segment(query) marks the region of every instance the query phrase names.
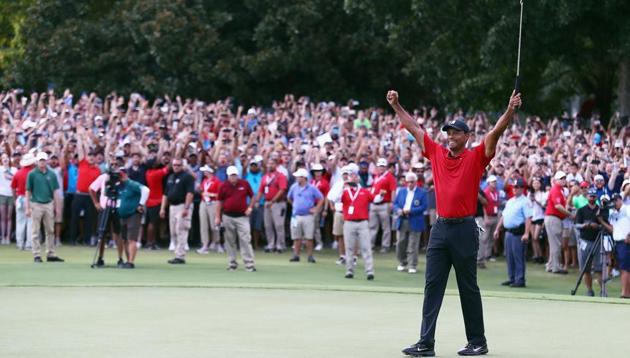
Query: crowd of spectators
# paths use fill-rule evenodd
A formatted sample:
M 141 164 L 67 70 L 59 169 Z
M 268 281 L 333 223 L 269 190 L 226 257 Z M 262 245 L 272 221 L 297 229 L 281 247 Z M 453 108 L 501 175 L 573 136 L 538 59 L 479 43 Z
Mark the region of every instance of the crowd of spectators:
M 288 95 L 268 106 L 245 108 L 236 104 L 232 99 L 210 102 L 166 96 L 152 100 L 135 93 L 126 98 L 113 92 L 102 99 L 92 92 L 75 96 L 69 91 L 25 94 L 18 89 L 0 93 L 2 108 L 0 127 L 0 235 L 3 244 L 15 243 L 21 249 L 30 249 L 28 219 L 22 214 L 24 189 L 20 187 L 21 170 L 32 167 L 39 153 L 45 153 L 62 189 L 63 197 L 55 207 L 56 243 L 94 245 L 97 209 L 89 195 L 90 183 L 113 166 L 126 166 L 129 178 L 150 188 L 143 230 L 139 231 L 138 244 L 148 249 L 173 248 L 166 223 L 149 218 L 150 207 L 160 205 L 164 182 L 174 158 L 181 158 L 185 169 L 195 180 L 194 207 L 189 242 L 191 247 L 198 244 L 200 254 L 224 249 L 211 220 L 199 213 L 204 194 L 202 168 L 211 168 L 213 177 L 224 183 L 228 178 L 227 167 L 236 166 L 239 176 L 248 181 L 261 208 L 286 199 L 288 188 L 297 180 L 292 173 L 305 168 L 309 182 L 317 185 L 324 196 L 342 178 L 341 169 L 352 163 L 357 164 L 361 187 L 370 188 L 381 175 L 383 166 L 396 179 L 398 188 L 406 187 L 406 174 L 415 173 L 419 187 L 426 189 L 428 205 L 419 246 L 426 246 L 430 228 L 435 219 L 435 198 L 432 188 L 431 165 L 422 155 L 418 145 L 391 112 L 381 108 L 366 108 L 354 99 L 345 104 L 312 101 L 307 97 Z M 519 114 L 501 139 L 481 185 L 478 219 L 486 229 L 486 246 L 480 248 L 479 269 L 502 254 L 502 240 L 491 240 L 506 201 L 514 195 L 514 181 L 520 178 L 525 184 L 525 194 L 531 201 L 533 215 L 528 255 L 532 263 L 546 263 L 553 272 L 564 272 L 577 266 L 577 235 L 573 220 L 576 210 L 586 204 L 585 197 L 590 188 L 596 191 L 598 204 L 618 193 L 625 204 L 630 204 L 629 166 L 630 158 L 630 127 L 617 114 L 605 128 L 596 115 L 585 117 L 564 114 L 553 119 Z M 438 144 L 446 144 L 446 135 L 440 129 L 445 122 L 462 119 L 471 127 L 470 148 L 478 145 L 493 124 L 493 116 L 482 112 L 443 113 L 436 108 L 422 107 L 411 113 Z M 268 214 L 257 209 L 250 220 L 254 249 L 283 252 L 290 235 L 291 205 Z M 550 267 L 549 241 L 544 227 L 549 191 L 564 172 L 563 195 L 567 203 L 563 224 L 560 268 Z M 333 228 L 335 206 L 330 202 L 317 215 L 315 251 L 338 244 Z M 372 243 L 386 253 L 395 242 L 396 231 L 377 217 L 376 224 L 370 223 Z M 272 199 L 263 189 L 262 176 L 266 173 L 280 173 L 276 182 L 284 192 Z M 387 221 L 397 219 L 390 204 Z

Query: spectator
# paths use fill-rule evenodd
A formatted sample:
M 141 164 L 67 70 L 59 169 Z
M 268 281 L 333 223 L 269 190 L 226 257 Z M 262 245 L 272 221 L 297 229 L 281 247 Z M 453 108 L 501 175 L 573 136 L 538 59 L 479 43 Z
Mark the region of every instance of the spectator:
M 384 198 L 380 203 L 373 203 L 370 207 L 370 214 L 369 221 L 371 241 L 372 246 L 374 248 L 379 227 L 382 229 L 381 253 L 385 253 L 389 251 L 391 244 L 391 219 L 392 199 L 397 187 L 397 181 L 395 177 L 391 172 L 387 170 L 388 164 L 386 158 L 380 158 L 377 162 L 377 167 L 371 192 L 373 196 L 380 195 Z
M 265 201 L 264 206 L 264 225 L 266 234 L 267 244 L 265 252 L 274 252 L 282 253 L 286 249 L 285 244 L 285 239 L 284 222 L 287 209 L 286 200 L 286 193 L 288 186 L 287 176 L 277 169 L 277 159 L 270 159 L 267 164 L 267 172 L 263 177 L 261 183 L 262 190 L 258 192 L 258 195 L 253 203 L 258 203 L 262 197 Z
M 329 182 L 324 175 L 324 168 L 321 164 L 317 163 L 311 166 L 312 179 L 310 184 L 317 188 L 323 196 L 325 201 L 330 188 Z M 316 244 L 315 251 L 321 251 L 323 247 L 322 233 L 321 229 L 328 213 L 326 201 L 324 202 L 321 210 L 315 214 L 315 242 Z
M 186 264 L 185 257 L 188 244 L 188 239 L 192 216 L 192 206 L 194 191 L 194 178 L 188 172 L 184 171 L 182 159 L 177 158 L 172 160 L 173 173 L 168 176 L 161 205 L 160 216 L 162 219 L 166 218 L 166 211 L 167 205 L 169 210 L 169 224 L 171 241 L 175 240 L 174 244 L 175 248 L 175 257 L 167 262 L 170 264 Z
M 264 218 L 262 205 L 264 208 L 264 198 L 262 198 L 253 206 L 250 218 L 250 226 L 252 230 L 252 240 L 254 249 L 258 248 L 261 237 L 262 238 Z M 263 157 L 259 155 L 255 155 L 249 165 L 249 167 L 244 177 L 250 185 L 254 194 L 254 198 L 258 197 L 259 192 L 263 175 L 261 166 L 263 161 Z
M 0 159 L 1 163 L 0 168 L 0 236 L 1 244 L 6 245 L 10 245 L 12 234 L 12 219 L 14 207 L 14 202 L 13 193 L 11 187 L 11 183 L 15 174 L 17 173 L 17 169 L 11 165 L 10 159 L 8 153 L 3 153 Z
M 398 240 L 396 246 L 397 259 L 399 263 L 397 271 L 401 272 L 406 270 L 411 274 L 417 273 L 417 269 L 420 239 L 424 226 L 424 212 L 428 205 L 426 196 L 426 192 L 422 187 L 418 187 L 418 178 L 415 173 L 406 173 L 405 180 L 406 187 L 402 188 L 397 194 L 394 204 L 394 211 L 397 215 L 397 219 L 395 225 Z
M 563 193 L 563 188 L 566 184 L 566 174 L 559 170 L 554 176 L 554 185 L 549 194 L 545 215 L 544 223 L 549 242 L 550 250 L 549 260 L 546 267 L 547 271 L 557 274 L 568 274 L 567 270 L 561 266 L 562 224 L 562 220 L 568 217 L 574 218 L 575 217 L 567 208 L 566 203 L 566 199 Z
M 479 243 L 479 248 L 477 256 L 477 264 L 478 268 L 486 268 L 486 261 L 492 256 L 492 250 L 494 243 L 490 236 L 495 232 L 499 219 L 499 193 L 497 187 L 497 176 L 491 175 L 486 179 L 487 187 L 483 192 L 485 197 L 486 203 L 484 207 L 484 222 L 483 222 L 485 230 L 481 232 Z
M 623 198 L 616 193 L 613 197 L 614 208 L 609 209 L 609 218 L 610 224 L 603 223 L 607 230 L 611 233 L 615 242 L 615 250 L 617 262 L 621 273 L 621 298 L 627 299 L 630 298 L 630 207 L 623 203 Z
M 542 178 L 538 177 L 533 178 L 530 186 L 532 190 L 530 191 L 529 196 L 532 213 L 532 224 L 530 227 L 530 236 L 532 239 L 533 261 L 540 264 L 545 262 L 544 258 L 545 254 L 541 242 L 541 235 L 543 231 L 544 217 L 545 210 L 547 203 L 547 192 L 544 190 Z
M 320 212 L 325 201 L 324 197 L 317 187 L 308 183 L 308 172 L 304 169 L 298 169 L 293 175 L 298 181 L 291 186 L 287 197 L 293 209 L 293 213 L 291 219 L 291 236 L 294 242 L 293 249 L 293 257 L 289 260 L 292 262 L 300 262 L 300 251 L 303 240 L 305 243 L 309 263 L 314 263 L 316 262 L 313 256 L 313 242 L 316 230 L 319 230 L 319 220 L 316 220 L 316 214 Z
M 595 272 L 601 274 L 602 270 L 602 265 L 600 251 L 597 247 L 592 262 L 587 267 L 587 260 L 599 233 L 601 226 L 598 219 L 600 209 L 597 204 L 597 190 L 593 188 L 589 189 L 587 197 L 588 201 L 587 205 L 577 210 L 575 221 L 576 227 L 579 231 L 579 249 L 578 254 L 580 270 L 584 270 L 584 282 L 587 289 L 587 296 L 595 296 L 592 285 L 593 281 L 591 272 Z
M 208 254 L 209 250 L 216 251 L 220 253 L 224 252 L 219 233 L 219 227 L 216 226 L 216 213 L 219 190 L 222 183 L 216 177 L 212 168 L 206 165 L 199 169 L 204 175 L 200 190 L 202 198 L 199 211 L 200 233 L 202 243 L 202 247 L 196 252 L 200 254 Z M 212 243 L 209 242 L 212 238 Z
M 14 193 L 16 205 L 16 244 L 19 250 L 32 250 L 32 232 L 31 228 L 32 222 L 31 217 L 26 215 L 26 208 L 25 201 L 27 178 L 37 160 L 32 153 L 27 153 L 20 161 L 20 168 L 13 177 L 11 184 Z

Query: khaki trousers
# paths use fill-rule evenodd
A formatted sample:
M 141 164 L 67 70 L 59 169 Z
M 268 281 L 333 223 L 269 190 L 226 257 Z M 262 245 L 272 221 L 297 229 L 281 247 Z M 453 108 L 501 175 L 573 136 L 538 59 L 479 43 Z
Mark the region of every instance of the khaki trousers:
M 369 233 L 369 226 L 367 221 L 344 221 L 344 240 L 346 252 L 346 273 L 354 274 L 354 262 L 353 258 L 356 251 L 356 247 L 359 246 L 364 263 L 366 274 L 374 274 L 372 248 Z
M 177 258 L 184 259 L 186 254 L 186 245 L 188 242 L 188 237 L 191 226 L 192 212 L 193 212 L 192 207 L 188 210 L 188 214 L 185 218 L 181 215 L 185 209 L 185 204 L 170 206 L 169 217 L 169 222 L 171 241 L 175 241 L 175 257 Z
M 251 245 L 251 235 L 249 217 L 245 216 L 239 217 L 231 217 L 223 214 L 222 218 L 222 222 L 225 230 L 224 234 L 225 242 L 225 248 L 228 254 L 230 266 L 235 266 L 237 262 L 237 258 L 236 254 L 238 249 L 237 244 L 237 239 L 240 247 L 240 251 L 245 267 L 254 267 L 254 256 L 253 249 Z
M 265 233 L 268 244 L 267 249 L 285 250 L 286 246 L 285 241 L 286 241 L 285 228 L 285 218 L 287 207 L 287 202 L 278 202 L 273 204 L 269 207 L 264 206 L 264 219 Z
M 559 271 L 563 269 L 561 262 L 562 256 L 562 220 L 555 216 L 548 215 L 544 217 L 544 223 L 547 234 L 549 245 L 549 261 L 546 268 L 554 272 Z
M 199 212 L 200 228 L 200 234 L 203 247 L 208 247 L 210 240 L 210 233 L 212 233 L 212 242 L 216 244 L 220 243 L 219 229 L 216 225 L 216 211 L 217 203 L 214 201 L 209 202 L 203 201 L 200 204 Z
M 405 266 L 409 265 L 410 268 L 417 268 L 419 247 L 420 242 L 421 232 L 411 231 L 409 228 L 409 219 L 401 220 L 401 226 L 397 236 L 396 251 L 398 260 L 400 265 Z
M 484 227 L 485 232 L 480 232 L 479 241 L 479 248 L 477 256 L 477 263 L 484 263 L 492 254 L 492 249 L 494 245 L 494 240 L 493 236 L 497 226 L 499 220 L 498 216 L 494 217 L 489 216 L 486 223 L 483 217 L 477 217 L 476 220 L 481 227 Z
M 383 234 L 381 248 L 389 248 L 391 245 L 391 212 L 389 203 L 384 203 L 379 205 L 373 204 L 370 206 L 369 217 L 369 233 L 371 240 L 371 245 L 374 247 L 379 227 L 379 225 L 382 229 Z
M 44 226 L 47 256 L 50 257 L 55 256 L 54 220 L 55 221 L 54 203 L 52 202 L 45 204 L 31 202 L 32 236 L 33 237 L 32 244 L 32 252 L 34 257 L 41 256 L 41 244 L 39 238 L 42 222 Z

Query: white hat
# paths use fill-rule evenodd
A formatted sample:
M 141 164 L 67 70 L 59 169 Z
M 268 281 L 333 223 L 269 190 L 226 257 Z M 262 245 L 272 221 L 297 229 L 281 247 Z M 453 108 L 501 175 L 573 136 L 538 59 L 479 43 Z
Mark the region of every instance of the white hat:
M 627 180 L 624 180 L 621 186 L 622 190 L 627 184 L 630 184 L 630 180 L 629 179 L 625 179 Z
M 416 162 L 418 163 L 414 163 L 412 166 L 413 169 L 424 169 L 425 167 L 425 165 L 421 162 Z
M 601 174 L 597 174 L 596 176 L 595 174 L 594 180 L 597 181 L 599 180 L 604 181 L 605 179 Z
M 356 174 L 359 172 L 359 168 L 356 164 L 352 163 L 351 163 L 344 167 L 344 171 L 345 171 L 349 174 Z
M 201 173 L 202 172 L 205 172 L 214 173 L 214 172 L 213 168 L 209 167 L 211 166 L 205 165 L 204 166 L 200 168 Z
M 28 130 L 30 128 L 35 128 L 37 125 L 38 124 L 32 121 L 27 119 L 27 120 L 23 122 L 22 127 L 23 130 Z
M 554 178 L 555 180 L 559 180 L 566 177 L 566 175 L 563 171 L 559 171 L 555 173 Z
M 617 148 L 622 148 L 623 146 L 623 142 L 620 140 L 616 140 L 614 144 L 614 147 Z
M 379 158 L 377 162 L 377 166 L 385 166 L 385 168 L 388 164 L 386 159 L 384 158 Z
M 37 155 L 36 160 L 39 161 L 43 160 L 46 161 L 48 160 L 48 154 L 45 152 L 39 152 Z
M 306 169 L 301 168 L 294 172 L 293 175 L 295 177 L 301 177 L 308 178 L 308 171 L 307 173 Z
M 311 168 L 312 171 L 323 171 L 324 169 L 322 165 L 318 163 L 316 163 L 312 165 Z
M 23 156 L 20 162 L 20 166 L 24 167 L 34 165 L 37 160 L 34 155 L 34 154 L 29 152 Z
M 258 155 L 254 156 L 254 157 L 252 161 L 254 163 L 261 163 L 263 161 L 263 157 L 261 155 Z
M 256 110 L 252 107 L 253 108 L 249 108 L 247 112 L 247 115 L 256 115 Z
M 486 180 L 486 182 L 495 182 L 497 181 L 497 177 L 494 175 L 490 175 Z
M 238 169 L 234 166 L 229 166 L 227 169 L 227 174 L 228 176 L 235 175 L 239 175 L 239 173 Z
M 416 174 L 412 172 L 407 172 L 405 176 L 405 180 L 408 182 L 416 182 L 418 179 Z

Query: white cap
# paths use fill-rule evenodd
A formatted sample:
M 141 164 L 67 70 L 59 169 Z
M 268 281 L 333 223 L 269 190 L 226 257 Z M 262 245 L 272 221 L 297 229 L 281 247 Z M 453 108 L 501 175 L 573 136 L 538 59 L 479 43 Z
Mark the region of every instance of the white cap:
M 621 186 L 622 190 L 627 184 L 630 184 L 630 180 L 629 179 L 625 179 L 627 180 L 624 180 Z
M 616 148 L 622 148 L 623 146 L 623 142 L 620 140 L 616 140 L 614 146 Z
M 238 169 L 234 166 L 229 166 L 227 169 L 227 174 L 228 176 L 235 175 L 239 175 L 239 173 Z
M 495 182 L 497 181 L 497 177 L 494 175 L 490 175 L 486 180 L 486 182 Z
M 308 178 L 308 171 L 307 173 L 306 169 L 301 168 L 294 172 L 293 175 L 295 177 L 301 177 Z
M 211 166 L 205 165 L 204 166 L 200 168 L 201 173 L 202 172 L 205 172 L 214 173 L 214 172 L 213 168 L 209 167 Z
M 38 161 L 42 160 L 47 161 L 48 159 L 48 154 L 45 152 L 39 152 L 37 155 L 36 160 Z
M 562 171 L 557 171 L 554 176 L 555 181 L 556 180 L 559 180 L 566 177 L 566 173 L 565 173 Z
M 384 158 L 379 158 L 377 162 L 377 166 L 382 167 L 380 166 L 385 166 L 385 168 L 388 164 L 386 159 Z
M 421 162 L 416 162 L 418 163 L 414 163 L 412 166 L 413 169 L 424 169 L 425 167 L 425 165 Z
M 596 176 L 595 174 L 594 180 L 597 181 L 599 180 L 604 181 L 605 179 L 601 174 L 597 174 Z
M 347 172 L 349 174 L 356 174 L 359 172 L 359 168 L 356 164 L 352 163 L 351 163 L 344 167 L 343 171 Z
M 23 156 L 20 162 L 20 166 L 24 167 L 32 165 L 37 161 L 33 153 L 29 152 Z
M 408 182 L 416 182 L 418 179 L 416 174 L 412 172 L 407 172 L 405 176 L 405 180 Z
M 311 168 L 312 171 L 323 171 L 324 169 L 322 165 L 318 163 L 316 163 L 312 165 Z
M 256 110 L 252 107 L 253 108 L 249 108 L 247 112 L 247 115 L 256 115 Z
M 252 161 L 254 163 L 261 163 L 263 161 L 263 157 L 261 155 L 258 155 L 254 156 L 254 157 Z

